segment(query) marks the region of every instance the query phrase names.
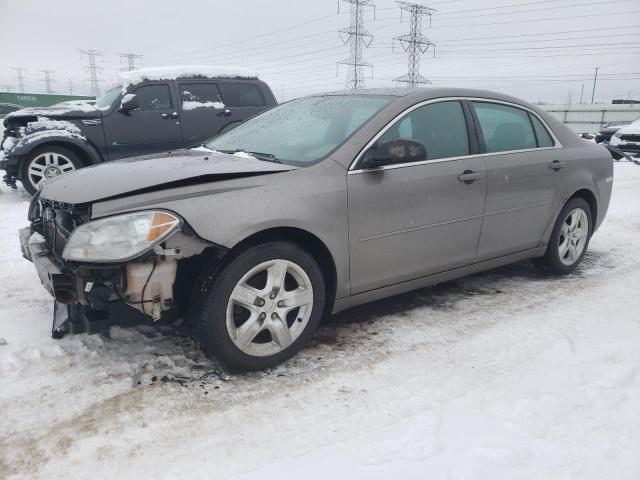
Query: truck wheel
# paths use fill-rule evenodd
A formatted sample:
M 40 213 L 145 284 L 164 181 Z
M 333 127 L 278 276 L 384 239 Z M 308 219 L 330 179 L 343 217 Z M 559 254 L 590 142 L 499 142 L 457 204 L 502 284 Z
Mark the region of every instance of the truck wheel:
M 44 146 L 34 150 L 22 161 L 20 176 L 20 180 L 25 190 L 32 195 L 36 192 L 41 182 L 49 178 L 81 168 L 83 165 L 79 157 L 73 152 L 67 148 L 56 146 Z
M 587 250 L 590 238 L 593 231 L 591 210 L 588 204 L 584 199 L 577 197 L 566 203 L 558 217 L 550 238 L 545 255 L 539 258 L 534 259 L 535 264 L 550 271 L 555 274 L 567 274 L 574 270 L 582 260 Z
M 260 370 L 280 364 L 293 356 L 309 342 L 323 315 L 325 299 L 325 285 L 322 273 L 314 258 L 295 244 L 283 241 L 274 241 L 253 246 L 241 251 L 204 274 L 194 293 L 193 321 L 197 339 L 207 355 L 216 357 L 232 368 L 246 370 Z

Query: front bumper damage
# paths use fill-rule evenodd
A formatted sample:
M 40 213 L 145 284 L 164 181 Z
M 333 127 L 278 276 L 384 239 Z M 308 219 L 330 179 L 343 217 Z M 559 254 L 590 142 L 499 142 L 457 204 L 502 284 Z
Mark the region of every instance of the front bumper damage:
M 185 315 L 188 311 L 189 301 L 197 270 L 210 257 L 221 257 L 225 252 L 219 247 L 180 231 L 168 240 L 166 244 L 127 263 L 103 264 L 80 264 L 63 260 L 59 254 L 59 250 L 33 228 L 39 222 L 33 222 L 32 226 L 19 230 L 19 236 L 22 255 L 34 264 L 41 283 L 54 299 L 52 334 L 56 339 L 68 333 L 98 333 L 106 330 L 113 325 L 129 326 L 139 324 L 169 323 Z

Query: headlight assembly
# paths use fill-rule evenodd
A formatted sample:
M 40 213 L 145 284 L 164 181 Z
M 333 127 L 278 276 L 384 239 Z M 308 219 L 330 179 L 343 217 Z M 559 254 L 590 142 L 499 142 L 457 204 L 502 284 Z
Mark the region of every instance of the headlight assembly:
M 170 213 L 162 211 L 143 211 L 124 214 L 92 221 L 82 225 L 73 231 L 62 253 L 64 259 L 74 261 L 101 262 L 116 262 L 127 261 L 146 252 L 178 230 L 182 224 L 182 219 Z

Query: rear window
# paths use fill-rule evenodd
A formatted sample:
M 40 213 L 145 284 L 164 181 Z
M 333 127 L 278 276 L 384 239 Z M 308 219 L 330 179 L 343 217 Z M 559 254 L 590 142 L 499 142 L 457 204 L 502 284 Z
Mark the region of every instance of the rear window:
M 266 102 L 261 90 L 257 85 L 248 83 L 223 83 L 224 93 L 224 104 L 231 107 L 256 107 L 265 106 Z
M 530 116 L 534 129 L 538 145 L 538 147 L 550 147 L 554 146 L 554 142 L 549 133 L 540 120 L 534 115 L 530 114 Z
M 537 147 L 536 139 L 531 121 L 527 112 L 519 108 L 501 104 L 485 102 L 474 102 L 473 103 L 482 131 L 487 153 L 531 149 Z
M 205 104 L 217 102 L 221 102 L 221 96 L 220 91 L 217 85 L 213 83 L 181 83 L 180 86 L 181 99 L 183 103 L 190 104 L 190 102 L 201 104 Z

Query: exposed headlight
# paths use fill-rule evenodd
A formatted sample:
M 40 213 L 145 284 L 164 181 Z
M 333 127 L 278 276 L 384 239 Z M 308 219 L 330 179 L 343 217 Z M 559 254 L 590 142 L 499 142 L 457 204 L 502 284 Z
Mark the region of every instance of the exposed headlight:
M 84 224 L 74 230 L 69 238 L 62 255 L 66 260 L 96 262 L 116 262 L 129 260 L 146 252 L 178 230 L 183 221 L 175 215 L 162 211 L 142 211 L 109 217 Z

